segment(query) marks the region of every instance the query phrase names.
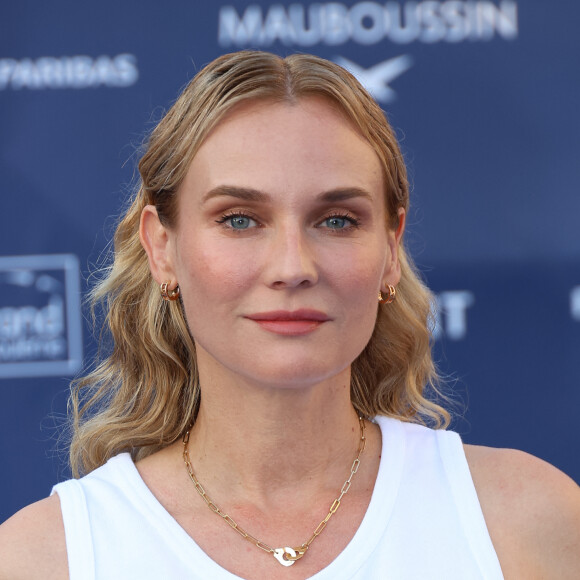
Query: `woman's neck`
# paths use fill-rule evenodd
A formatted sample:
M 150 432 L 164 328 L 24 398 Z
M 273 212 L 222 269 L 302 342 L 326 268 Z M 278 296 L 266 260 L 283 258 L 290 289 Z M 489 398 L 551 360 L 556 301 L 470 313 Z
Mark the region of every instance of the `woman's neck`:
M 202 400 L 198 416 L 190 435 L 189 452 L 194 469 L 201 482 L 216 495 L 240 493 L 240 500 L 266 503 L 278 501 L 291 490 L 293 494 L 303 495 L 305 500 L 329 489 L 338 489 L 347 476 L 360 442 L 359 420 L 350 402 L 350 374 L 347 370 L 337 376 L 313 386 L 281 389 L 247 384 L 241 379 L 232 384 L 202 381 Z

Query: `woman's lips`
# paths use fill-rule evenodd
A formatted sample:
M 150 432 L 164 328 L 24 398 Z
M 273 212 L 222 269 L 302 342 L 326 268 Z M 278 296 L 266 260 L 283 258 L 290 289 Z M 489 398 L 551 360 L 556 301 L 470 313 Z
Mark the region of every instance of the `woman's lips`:
M 292 311 L 273 311 L 253 314 L 245 317 L 260 325 L 263 329 L 277 334 L 288 335 L 303 335 L 309 333 L 331 319 L 324 313 L 319 311 L 307 309 Z

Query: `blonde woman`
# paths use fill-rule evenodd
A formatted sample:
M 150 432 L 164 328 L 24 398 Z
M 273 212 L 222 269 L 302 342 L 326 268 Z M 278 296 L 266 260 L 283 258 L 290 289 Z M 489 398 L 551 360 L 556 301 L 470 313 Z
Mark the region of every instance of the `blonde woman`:
M 105 304 L 112 347 L 109 356 L 75 386 L 71 404 L 74 433 L 69 457 L 76 479 L 57 485 L 50 497 L 21 511 L 0 528 L 0 578 L 54 579 L 169 578 L 232 579 L 489 579 L 578 578 L 580 574 L 580 490 L 570 479 L 549 465 L 520 452 L 463 446 L 457 434 L 445 431 L 449 415 L 429 393 L 437 393 L 429 336 L 430 294 L 418 278 L 402 244 L 410 194 L 401 153 L 382 111 L 350 74 L 330 62 L 306 54 L 282 58 L 258 51 L 221 56 L 198 74 L 150 136 L 149 146 L 139 165 L 142 183 L 116 234 L 114 262 L 92 297 Z

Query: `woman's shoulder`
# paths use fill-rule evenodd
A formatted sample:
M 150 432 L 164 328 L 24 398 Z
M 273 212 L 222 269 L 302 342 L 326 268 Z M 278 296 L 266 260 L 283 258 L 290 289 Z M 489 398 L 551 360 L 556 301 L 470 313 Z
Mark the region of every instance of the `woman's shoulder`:
M 465 445 L 465 453 L 487 525 L 506 578 L 521 577 L 524 570 L 527 578 L 554 578 L 563 579 L 580 577 L 580 489 L 574 481 L 549 463 L 522 451 Z
M 54 495 L 23 508 L 0 526 L 0 578 L 14 580 L 24 579 L 29 580 L 40 578 L 47 580 L 60 580 L 68 578 L 68 568 L 64 527 L 60 507 L 60 502 L 58 496 Z

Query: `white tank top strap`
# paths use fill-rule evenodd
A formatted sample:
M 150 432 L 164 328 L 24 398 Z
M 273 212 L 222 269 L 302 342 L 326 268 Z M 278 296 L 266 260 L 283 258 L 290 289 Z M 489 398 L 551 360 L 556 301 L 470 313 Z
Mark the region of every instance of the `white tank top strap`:
M 503 575 L 483 514 L 466 458 L 462 442 L 458 434 L 450 431 L 435 431 L 444 469 L 456 504 L 463 529 L 469 543 L 472 553 L 477 561 L 484 578 L 495 578 L 502 579 Z
M 59 484 L 53 487 L 51 495 L 55 493 L 59 496 L 65 532 L 69 571 L 69 580 L 95 580 L 95 572 L 93 546 L 90 522 L 86 499 L 81 482 L 73 479 Z

